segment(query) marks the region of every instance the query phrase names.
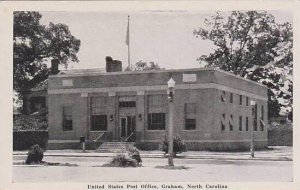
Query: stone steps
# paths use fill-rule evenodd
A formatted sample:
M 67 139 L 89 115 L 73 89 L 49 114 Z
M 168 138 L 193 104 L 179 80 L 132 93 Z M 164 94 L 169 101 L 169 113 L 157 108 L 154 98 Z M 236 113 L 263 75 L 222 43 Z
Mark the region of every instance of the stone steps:
M 105 142 L 101 144 L 96 150 L 96 152 L 109 153 L 111 153 L 124 152 L 124 154 L 129 147 L 130 146 L 134 144 L 130 142 Z

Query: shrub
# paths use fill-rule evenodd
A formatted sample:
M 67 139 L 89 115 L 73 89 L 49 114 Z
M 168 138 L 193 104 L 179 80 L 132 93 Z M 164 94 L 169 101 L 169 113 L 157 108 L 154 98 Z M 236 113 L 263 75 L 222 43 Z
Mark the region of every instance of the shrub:
M 30 130 L 32 131 L 26 130 L 28 131 L 14 131 L 13 134 L 13 150 L 29 150 L 31 146 L 36 145 L 34 144 L 39 144 L 41 148 L 46 149 L 48 141 L 48 131 L 43 130 L 45 131 L 38 130 L 40 131 L 34 130 Z
M 142 162 L 139 151 L 136 147 L 132 146 L 131 145 L 128 149 L 128 152 L 129 158 L 136 160 L 139 165 L 140 165 L 141 161 Z
M 48 128 L 48 124 L 47 117 L 43 116 L 27 115 L 22 115 L 18 116 L 14 119 L 13 126 L 14 131 L 19 130 L 45 130 Z
M 126 158 L 124 154 L 116 154 L 118 155 L 114 156 L 111 162 L 107 164 L 102 165 L 104 166 L 115 167 L 136 167 L 138 166 L 138 162 L 134 159 L 128 158 Z
M 182 153 L 180 152 L 186 151 L 186 145 L 184 141 L 178 136 L 175 136 L 173 139 L 173 153 L 175 157 L 177 153 Z M 165 137 L 162 142 L 161 144 L 162 152 L 163 150 L 166 154 L 168 153 L 169 141 L 167 137 L 165 135 Z
M 43 149 L 37 144 L 32 146 L 31 147 L 28 153 L 27 158 L 25 163 L 28 164 L 37 163 L 41 163 L 43 158 Z

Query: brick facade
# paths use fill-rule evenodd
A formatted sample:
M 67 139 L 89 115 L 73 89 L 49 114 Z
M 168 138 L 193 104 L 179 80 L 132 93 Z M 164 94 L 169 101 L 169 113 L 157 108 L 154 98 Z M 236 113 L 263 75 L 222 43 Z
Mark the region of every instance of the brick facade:
M 187 143 L 189 150 L 207 150 L 249 149 L 250 144 L 250 130 L 253 124 L 253 117 L 251 113 L 251 106 L 246 101 L 255 100 L 257 104 L 257 131 L 254 132 L 256 148 L 263 148 L 267 146 L 267 106 L 267 88 L 257 83 L 237 77 L 225 72 L 213 69 L 185 69 L 183 70 L 141 71 L 133 72 L 117 72 L 107 73 L 94 71 L 90 72 L 73 72 L 50 76 L 48 80 L 49 133 L 49 143 L 63 143 L 78 142 L 80 136 L 86 136 L 90 142 L 101 135 L 101 141 L 124 141 L 133 132 L 129 129 L 125 130 L 126 123 L 134 128 L 134 142 L 140 147 L 147 149 L 155 149 L 167 133 L 168 127 L 167 81 L 172 77 L 176 83 L 174 99 L 174 134 L 182 137 Z M 92 108 L 93 97 L 104 97 L 105 102 Z M 72 121 L 72 130 L 63 130 L 63 125 L 66 120 Z M 72 115 L 66 115 L 62 110 L 67 107 L 72 109 Z M 92 127 L 97 127 L 106 129 L 91 131 Z M 246 120 L 248 120 L 248 131 L 246 125 Z M 188 128 L 186 122 L 190 123 Z

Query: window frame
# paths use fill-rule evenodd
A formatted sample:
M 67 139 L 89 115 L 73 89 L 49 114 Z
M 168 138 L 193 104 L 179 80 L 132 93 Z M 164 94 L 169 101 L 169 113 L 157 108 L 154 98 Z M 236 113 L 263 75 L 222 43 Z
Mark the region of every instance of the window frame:
M 195 118 L 185 118 L 185 128 L 184 129 L 189 131 L 192 130 L 196 130 L 197 126 L 197 123 Z M 189 125 L 187 124 L 192 125 L 194 126 L 191 128 L 186 127 Z M 189 120 L 190 121 L 194 121 L 194 123 L 190 123 L 186 122 Z
M 91 132 L 106 131 L 108 130 L 108 119 L 106 114 L 94 114 L 92 115 L 91 116 L 91 121 L 90 130 Z M 103 130 L 101 127 L 99 129 L 99 130 L 95 128 L 94 123 L 95 125 L 95 117 L 97 117 L 98 115 L 99 117 L 103 116 L 105 117 L 101 119 L 104 119 L 104 123 L 103 126 L 105 126 Z M 101 126 L 103 125 L 99 125 Z
M 147 118 L 148 122 L 147 120 L 148 125 L 147 130 L 152 131 L 161 131 L 166 129 L 166 114 L 164 113 L 148 113 Z M 153 123 L 153 120 L 154 118 L 152 117 L 156 115 L 157 116 L 163 116 L 163 118 L 160 118 L 162 122 L 158 123 Z M 156 125 L 160 125 L 163 127 L 152 127 Z M 155 118 L 155 120 L 157 120 L 157 118 Z
M 239 95 L 239 105 L 242 106 L 243 104 L 243 95 Z
M 231 91 L 230 96 L 230 103 L 233 103 L 233 93 Z
M 63 109 L 62 112 L 62 130 L 65 131 L 72 131 L 73 129 L 73 107 L 71 106 L 63 106 L 62 109 Z M 71 112 L 69 113 L 65 113 L 67 112 L 66 109 L 71 109 L 69 111 Z M 70 119 L 65 118 L 67 117 L 70 117 Z
M 244 131 L 242 130 L 243 126 L 242 123 L 243 125 L 242 116 L 239 116 L 239 131 Z

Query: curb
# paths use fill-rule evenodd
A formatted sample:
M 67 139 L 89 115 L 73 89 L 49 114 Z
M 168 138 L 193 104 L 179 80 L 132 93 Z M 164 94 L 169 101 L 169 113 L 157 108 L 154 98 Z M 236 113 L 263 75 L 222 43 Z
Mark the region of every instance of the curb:
M 212 157 L 206 156 L 208 157 L 198 156 L 180 156 L 175 158 L 176 159 L 192 159 L 211 160 L 247 160 L 252 161 L 256 160 L 261 161 L 294 161 L 290 158 L 285 157 L 281 158 L 269 158 L 271 157 L 261 158 L 257 157 L 251 158 L 236 158 L 216 157 Z M 114 155 L 115 154 L 96 155 L 88 155 L 70 154 L 44 154 L 44 156 L 53 157 L 78 157 L 82 158 L 103 157 L 110 157 Z M 141 154 L 141 157 L 144 158 L 159 158 L 163 159 L 168 158 L 163 155 L 157 155 Z M 15 153 L 17 154 L 13 154 L 13 156 L 25 156 L 28 154 L 24 153 Z

